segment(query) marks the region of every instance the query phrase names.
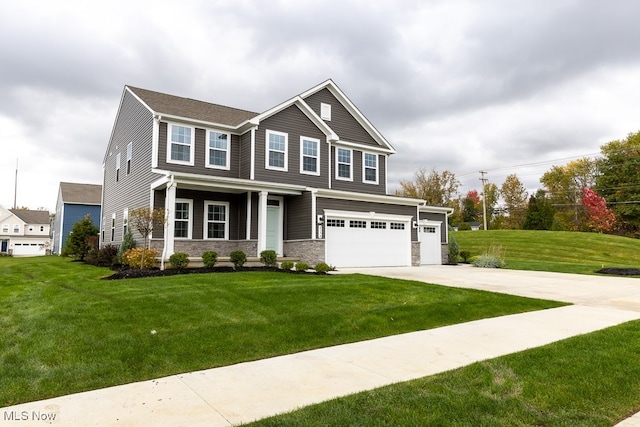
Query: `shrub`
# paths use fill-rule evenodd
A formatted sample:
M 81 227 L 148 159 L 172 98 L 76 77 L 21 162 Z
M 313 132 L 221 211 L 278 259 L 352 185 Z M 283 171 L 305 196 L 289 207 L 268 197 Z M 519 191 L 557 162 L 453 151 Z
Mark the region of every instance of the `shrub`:
M 458 264 L 459 249 L 459 245 L 454 237 L 450 235 L 449 240 L 448 254 L 448 258 L 449 264 L 455 265 Z
M 136 242 L 130 229 L 129 228 L 124 236 L 117 253 L 118 261 L 122 264 L 122 257 L 125 252 L 130 249 L 136 247 Z
M 471 256 L 471 252 L 469 251 L 460 251 L 459 255 L 462 260 L 462 262 L 467 263 L 470 261 Z
M 98 248 L 98 241 L 99 229 L 94 224 L 90 218 L 90 215 L 87 214 L 84 218 L 74 223 L 72 230 L 65 243 L 65 246 L 62 251 L 62 256 L 73 256 L 83 262 L 90 250 Z
M 107 245 L 99 249 L 93 249 L 88 252 L 85 258 L 85 262 L 92 265 L 106 267 L 110 267 L 116 264 L 118 261 L 117 252 L 118 254 L 118 247 L 113 245 Z
M 288 271 L 289 271 L 294 267 L 294 263 L 291 261 L 283 261 L 281 264 L 281 269 Z
M 172 267 L 176 269 L 181 270 L 185 269 L 188 265 L 190 261 L 188 257 L 188 254 L 179 252 L 173 254 L 169 257 L 169 261 Z
M 319 262 L 314 266 L 314 270 L 319 273 L 327 273 L 327 272 L 332 270 L 332 269 L 327 263 L 323 262 Z
M 296 272 L 297 271 L 305 271 L 309 269 L 310 268 L 308 264 L 304 262 L 297 262 L 295 265 Z
M 273 250 L 265 250 L 260 253 L 260 260 L 265 266 L 269 267 L 273 267 L 277 265 L 277 253 Z
M 472 265 L 476 267 L 487 268 L 502 268 L 507 264 L 504 260 L 502 246 L 492 244 L 485 252 L 485 253 L 479 256 L 474 258 Z
M 239 250 L 235 250 L 237 251 L 232 251 L 230 254 L 230 260 L 233 264 L 235 268 L 242 267 L 246 261 L 246 255 L 243 251 Z
M 202 254 L 202 260 L 205 267 L 209 268 L 213 268 L 217 262 L 217 255 L 218 255 L 216 251 L 207 251 Z
M 158 251 L 154 249 L 136 248 L 132 248 L 125 252 L 122 257 L 123 263 L 127 265 L 132 268 L 151 268 L 155 266 L 155 259 L 158 255 Z M 143 250 L 144 252 L 144 259 L 143 256 Z
M 458 225 L 458 231 L 468 231 L 472 230 L 470 223 L 464 222 Z

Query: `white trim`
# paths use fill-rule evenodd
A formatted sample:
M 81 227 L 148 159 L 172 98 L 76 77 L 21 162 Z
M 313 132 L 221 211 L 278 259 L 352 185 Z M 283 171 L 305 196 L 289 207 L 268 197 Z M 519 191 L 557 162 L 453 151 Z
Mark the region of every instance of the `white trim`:
M 356 149 L 361 151 L 365 151 L 376 152 L 383 154 L 394 154 L 390 150 L 370 145 L 341 140 L 336 141 L 336 145 L 339 145 Z
M 311 190 L 311 231 L 312 231 L 311 235 L 311 239 L 315 241 L 317 234 L 317 229 L 319 225 L 317 222 L 317 216 L 316 212 L 317 208 L 317 200 L 316 196 L 317 190 Z
M 252 191 L 248 191 L 247 194 L 246 217 L 246 240 L 250 240 L 251 238 L 251 231 L 252 201 Z
M 349 148 L 340 147 L 336 146 L 335 161 L 336 162 L 335 169 L 335 179 L 345 181 L 353 181 L 353 165 L 354 163 L 353 150 Z M 343 177 L 339 176 L 339 164 L 348 164 L 340 161 L 339 150 L 344 150 L 349 152 L 349 156 L 350 160 L 349 165 L 349 177 Z
M 208 168 L 222 170 L 230 170 L 230 163 L 231 141 L 231 133 L 214 129 L 205 129 L 205 167 Z M 210 148 L 210 137 L 212 132 L 223 135 L 227 136 L 226 146 L 225 153 L 225 166 L 210 164 L 210 151 L 213 150 L 220 151 L 224 151 L 219 148 Z
M 267 129 L 265 132 L 265 169 L 281 171 L 288 172 L 288 134 L 283 132 L 276 131 Z M 270 151 L 278 152 L 282 152 L 284 155 L 284 167 L 274 166 L 269 164 L 269 155 Z M 270 135 L 279 136 L 284 137 L 284 151 L 276 150 L 270 148 Z
M 194 165 L 195 151 L 195 127 L 177 123 L 167 122 L 167 157 L 166 161 L 170 164 L 177 164 L 193 166 Z M 171 148 L 174 143 L 172 140 L 171 141 L 172 129 L 173 126 L 181 127 L 190 130 L 190 142 L 189 146 L 190 150 L 189 153 L 190 156 L 189 161 L 177 160 L 173 160 L 171 157 Z M 178 142 L 174 142 L 177 144 L 182 146 L 187 145 Z
M 250 133 L 251 131 L 250 140 L 250 180 L 254 180 L 255 178 L 255 154 L 256 132 L 256 127 L 252 127 Z
M 158 168 L 159 146 L 159 125 L 161 118 L 160 116 L 154 116 L 152 128 L 152 160 L 151 164 L 152 168 Z
M 319 139 L 304 136 L 300 136 L 300 173 L 308 175 L 320 176 L 320 154 L 321 148 Z M 304 170 L 304 157 L 315 158 L 316 162 L 316 172 Z M 313 142 L 316 144 L 316 155 L 314 156 L 304 154 L 304 141 Z
M 267 207 L 268 191 L 260 191 L 258 201 L 258 233 L 257 252 L 256 256 L 264 250 L 266 249 L 266 238 L 267 230 L 266 225 L 267 211 Z
M 125 225 L 128 232 L 130 230 L 129 225 L 129 212 L 128 207 L 125 207 L 123 210 L 123 218 L 122 225 L 123 231 L 122 240 L 124 240 L 124 237 L 126 233 L 125 229 Z
M 131 172 L 132 159 L 133 151 L 133 141 L 127 144 L 126 153 L 126 175 L 129 175 Z
M 114 242 L 115 241 L 116 221 L 116 212 L 112 213 L 110 227 L 110 242 Z
M 413 216 L 407 215 L 385 214 L 386 213 L 367 212 L 349 211 L 325 209 L 324 211 L 325 219 L 325 224 L 328 218 L 353 219 L 359 219 L 379 221 L 401 222 L 410 224 Z
M 210 200 L 204 200 L 204 213 L 203 220 L 204 218 L 203 231 L 203 240 L 229 240 L 229 226 L 230 206 L 229 202 L 214 201 Z M 208 218 L 208 206 L 225 206 L 224 234 L 224 238 L 220 238 L 208 237 L 208 228 L 209 222 L 222 223 L 222 221 L 210 221 Z
M 115 164 L 116 168 L 115 169 L 115 181 L 118 182 L 119 182 L 121 166 L 121 153 L 117 153 L 116 155 Z
M 362 182 L 366 184 L 379 185 L 379 165 L 380 163 L 378 154 L 364 151 L 362 153 Z M 373 181 L 366 180 L 366 168 L 367 170 L 366 161 L 366 155 L 370 155 L 375 157 L 376 166 L 375 167 L 375 180 Z
M 192 239 L 193 219 L 193 200 L 191 199 L 176 198 L 174 205 L 174 212 L 172 218 L 173 223 L 174 221 L 174 232 L 173 232 L 175 240 L 187 240 Z M 188 233 L 187 237 L 175 237 L 175 223 L 177 222 L 176 217 L 177 210 L 175 206 L 178 203 L 188 203 L 188 216 L 187 223 L 188 221 L 187 232 Z M 178 220 L 182 222 L 185 220 Z
M 331 154 L 333 145 L 329 139 L 327 137 L 328 149 L 328 188 L 331 189 L 332 187 L 332 179 L 333 181 L 332 172 L 332 156 Z
M 386 195 L 382 195 L 362 193 L 329 189 L 318 189 L 317 194 L 318 197 L 322 197 L 335 199 L 350 200 L 366 201 L 389 204 L 399 205 L 416 206 L 420 207 L 423 212 L 444 212 L 444 210 L 450 210 L 450 208 L 443 208 L 433 207 L 434 211 L 428 210 L 422 210 L 425 204 L 424 200 Z
M 269 195 L 267 198 L 267 212 L 269 208 L 268 200 L 278 200 L 278 226 L 277 247 L 276 251 L 279 257 L 283 255 L 283 247 L 284 225 L 284 197 L 280 196 L 273 196 Z M 265 236 L 266 234 L 266 225 L 267 221 L 265 216 Z M 265 248 L 266 246 L 266 239 L 265 241 Z

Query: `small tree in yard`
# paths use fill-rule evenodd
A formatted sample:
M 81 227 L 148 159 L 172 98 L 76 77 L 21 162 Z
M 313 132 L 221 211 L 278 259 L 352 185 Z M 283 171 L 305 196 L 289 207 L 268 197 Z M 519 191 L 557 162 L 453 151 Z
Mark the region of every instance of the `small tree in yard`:
M 63 256 L 72 256 L 77 258 L 81 261 L 83 261 L 90 250 L 96 248 L 99 234 L 99 228 L 95 226 L 88 214 L 82 219 L 74 224 L 71 232 L 66 241 L 65 246 L 62 252 Z
M 589 218 L 587 225 L 594 230 L 600 232 L 610 231 L 612 229 L 616 219 L 615 215 L 612 210 L 608 208 L 605 199 L 590 188 L 583 188 L 582 191 L 583 195 L 582 200 L 582 204 Z
M 148 246 L 148 238 L 156 227 L 162 226 L 165 222 L 165 211 L 161 208 L 155 208 L 153 209 L 146 207 L 135 209 L 129 212 L 129 224 L 144 237 L 144 244 L 141 256 L 141 264 L 143 264 L 145 253 Z

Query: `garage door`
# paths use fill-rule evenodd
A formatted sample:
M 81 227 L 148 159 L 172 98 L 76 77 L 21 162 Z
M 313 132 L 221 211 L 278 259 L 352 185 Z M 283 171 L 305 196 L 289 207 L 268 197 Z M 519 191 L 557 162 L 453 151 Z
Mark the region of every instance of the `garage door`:
M 421 221 L 418 232 L 419 234 L 421 259 L 419 264 L 424 265 L 442 264 L 441 243 L 441 223 L 432 221 Z
M 411 266 L 411 216 L 395 216 L 377 214 L 353 212 L 335 212 L 325 211 L 325 226 L 326 258 L 328 264 L 338 267 Z
M 44 252 L 44 247 L 37 243 L 13 243 L 13 256 L 25 256 L 44 255 L 45 251 Z

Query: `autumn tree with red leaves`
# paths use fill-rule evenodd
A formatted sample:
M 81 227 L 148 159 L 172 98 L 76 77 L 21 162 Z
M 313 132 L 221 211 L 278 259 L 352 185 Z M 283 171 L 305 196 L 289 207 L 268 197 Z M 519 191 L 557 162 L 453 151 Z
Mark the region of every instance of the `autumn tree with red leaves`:
M 612 210 L 607 207 L 605 199 L 599 195 L 593 190 L 590 188 L 586 187 L 582 189 L 582 203 L 588 218 L 587 225 L 592 229 L 599 232 L 606 232 L 612 229 L 616 219 L 615 215 Z

